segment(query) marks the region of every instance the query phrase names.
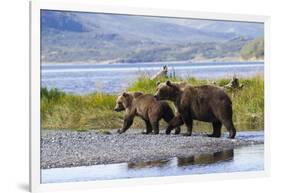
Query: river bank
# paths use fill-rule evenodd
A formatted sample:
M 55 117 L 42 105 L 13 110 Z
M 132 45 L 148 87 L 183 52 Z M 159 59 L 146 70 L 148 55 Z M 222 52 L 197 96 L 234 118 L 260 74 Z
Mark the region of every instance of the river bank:
M 141 130 L 137 129 L 132 129 L 120 135 L 114 130 L 109 134 L 94 131 L 82 132 L 62 130 L 55 131 L 53 130 L 42 130 L 41 135 L 41 169 L 83 166 L 102 164 L 122 163 L 129 162 L 150 161 L 168 159 L 174 157 L 189 157 L 204 154 L 219 152 L 243 146 L 259 144 L 263 144 L 263 132 L 239 132 L 236 139 L 226 139 L 227 134 L 220 138 L 212 138 L 206 137 L 206 133 L 195 133 L 190 138 L 182 135 L 167 135 L 163 134 L 155 135 L 144 135 L 140 134 Z

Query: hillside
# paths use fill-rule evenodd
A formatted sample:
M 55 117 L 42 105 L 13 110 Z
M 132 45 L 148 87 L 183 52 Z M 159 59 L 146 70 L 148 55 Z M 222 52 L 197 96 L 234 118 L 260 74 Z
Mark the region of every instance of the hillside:
M 230 57 L 231 58 L 240 57 L 240 50 L 246 43 L 258 36 L 263 35 L 263 27 L 261 24 L 196 20 L 162 18 L 135 16 L 104 14 L 97 14 L 70 12 L 64 12 L 50 11 L 42 10 L 41 15 L 42 59 L 43 63 L 86 62 L 86 63 L 119 62 L 143 62 L 164 61 L 187 60 L 206 59 Z
M 253 59 L 263 59 L 264 57 L 264 39 L 263 37 L 252 40 L 243 46 L 240 52 L 242 58 L 246 60 Z

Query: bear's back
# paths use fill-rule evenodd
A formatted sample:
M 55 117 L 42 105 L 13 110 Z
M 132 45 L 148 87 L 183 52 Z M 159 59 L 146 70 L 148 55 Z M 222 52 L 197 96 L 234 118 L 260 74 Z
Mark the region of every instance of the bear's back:
M 137 97 L 135 99 L 137 103 L 143 103 L 143 105 L 150 104 L 158 102 L 157 101 L 153 95 L 151 94 L 144 94 L 140 95 Z
M 202 98 L 208 99 L 211 100 L 209 101 L 214 100 L 218 101 L 217 100 L 226 102 L 231 104 L 231 100 L 224 90 L 221 88 L 217 86 L 211 85 L 200 85 L 202 86 L 197 86 L 193 88 L 197 91 L 197 97 Z

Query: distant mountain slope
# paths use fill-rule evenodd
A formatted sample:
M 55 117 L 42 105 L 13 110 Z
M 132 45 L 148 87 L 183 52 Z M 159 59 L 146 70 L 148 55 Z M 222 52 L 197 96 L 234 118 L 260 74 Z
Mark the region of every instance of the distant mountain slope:
M 240 52 L 243 59 L 247 59 L 245 60 L 252 59 L 263 59 L 264 57 L 264 38 L 262 37 L 263 38 L 258 38 L 253 40 L 249 42 L 243 46 Z
M 80 32 L 84 32 L 88 30 L 78 18 L 76 14 L 67 12 L 47 11 L 42 11 L 41 14 L 41 20 L 42 30 L 48 30 L 49 28 L 64 31 Z
M 261 23 L 238 22 L 226 21 L 205 20 L 204 20 L 183 20 L 180 22 L 178 22 L 178 24 L 185 25 L 187 25 L 193 28 L 204 31 L 214 33 L 214 32 L 219 33 L 224 33 L 229 35 L 229 37 L 232 36 L 242 36 L 246 38 L 255 38 L 263 36 L 264 32 L 263 24 Z
M 193 59 L 200 56 L 204 58 L 221 57 L 232 57 L 236 56 L 243 45 L 250 40 L 263 33 L 259 26 L 251 24 L 231 25 L 234 22 L 220 22 L 217 26 L 215 21 L 190 20 L 136 16 L 105 14 L 99 14 L 51 11 L 43 10 L 41 14 L 42 52 L 42 58 L 43 62 L 90 62 L 94 63 L 98 62 L 142 62 L 178 60 L 186 60 Z M 243 29 L 251 31 L 248 36 L 244 35 Z M 239 38 L 236 42 L 232 40 Z M 237 33 L 241 30 L 241 34 Z

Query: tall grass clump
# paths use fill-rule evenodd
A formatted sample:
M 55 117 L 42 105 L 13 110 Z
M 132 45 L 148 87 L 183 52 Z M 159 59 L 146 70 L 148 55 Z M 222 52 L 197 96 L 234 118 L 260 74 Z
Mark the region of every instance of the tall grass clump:
M 51 89 L 41 88 L 41 124 L 42 128 L 49 129 L 71 129 L 78 130 L 101 129 L 109 129 L 119 127 L 122 122 L 122 115 L 113 111 L 115 103 L 115 96 L 101 93 L 94 93 L 86 95 L 81 96 L 79 95 L 67 94 L 63 92 L 56 89 Z
M 244 85 L 243 89 L 235 90 L 228 90 L 227 92 L 231 98 L 233 103 L 233 109 L 234 113 L 233 115 L 234 121 L 238 130 L 259 130 L 264 129 L 264 80 L 262 76 L 257 76 L 247 79 L 243 78 L 239 81 Z
M 150 79 L 148 76 L 142 75 L 136 81 L 131 84 L 127 90 L 130 91 L 140 91 L 146 93 L 155 93 L 156 89 L 156 85 L 158 81 L 161 82 L 163 82 L 169 79 L 169 80 L 174 81 L 182 81 L 182 79 L 174 77 L 175 78 L 166 78 L 154 79 Z

